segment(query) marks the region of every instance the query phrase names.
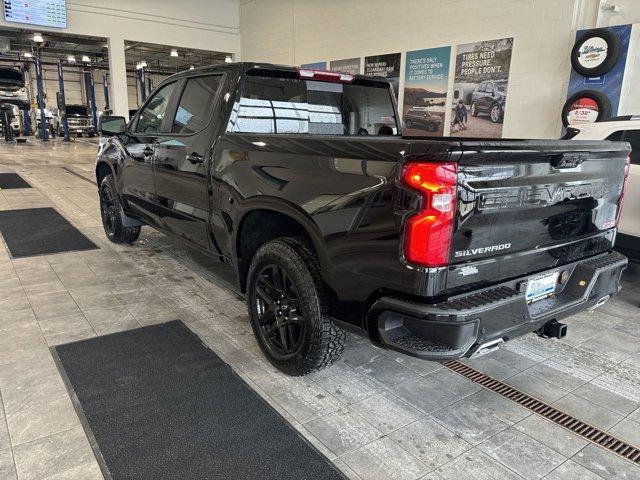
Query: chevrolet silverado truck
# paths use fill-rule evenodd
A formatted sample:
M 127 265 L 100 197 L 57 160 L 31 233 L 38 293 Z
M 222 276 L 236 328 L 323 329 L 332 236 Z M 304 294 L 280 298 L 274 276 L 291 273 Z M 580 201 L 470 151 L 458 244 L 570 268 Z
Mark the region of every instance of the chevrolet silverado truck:
M 617 293 L 626 258 L 612 250 L 629 166 L 629 144 L 607 141 L 440 139 L 402 137 L 391 86 L 384 78 L 252 63 L 237 63 L 201 68 L 173 75 L 159 85 L 127 125 L 123 117 L 102 117 L 100 130 L 107 138 L 99 147 L 96 170 L 102 220 L 107 237 L 115 243 L 133 243 L 146 224 L 204 251 L 235 268 L 241 290 L 245 293 L 251 324 L 261 350 L 276 367 L 291 375 L 303 375 L 327 366 L 341 356 L 347 331 L 359 332 L 380 346 L 424 359 L 440 361 L 483 354 L 516 337 L 533 331 L 544 337 L 563 337 L 567 329 L 559 320 L 574 313 L 598 307 Z M 374 125 L 391 122 L 396 128 L 376 129 Z

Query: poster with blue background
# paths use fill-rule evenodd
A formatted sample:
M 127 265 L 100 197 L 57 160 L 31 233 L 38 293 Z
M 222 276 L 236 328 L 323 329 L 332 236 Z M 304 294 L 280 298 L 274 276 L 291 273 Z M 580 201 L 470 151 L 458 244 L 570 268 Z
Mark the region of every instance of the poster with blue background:
M 616 65 L 607 73 L 599 77 L 584 77 L 572 69 L 569 82 L 567 98 L 579 92 L 586 91 L 594 91 L 599 92 L 605 96 L 609 100 L 611 107 L 611 115 L 614 116 L 618 114 L 621 93 L 628 49 L 631 32 L 631 25 L 620 25 L 606 28 L 617 35 L 620 40 L 620 56 Z M 589 31 L 587 30 L 579 30 L 576 35 L 576 40 Z M 576 121 L 571 117 L 571 124 Z
M 403 107 L 403 116 L 407 134 L 425 136 L 443 136 L 447 92 L 448 88 L 451 47 L 447 46 L 406 52 L 405 77 Z

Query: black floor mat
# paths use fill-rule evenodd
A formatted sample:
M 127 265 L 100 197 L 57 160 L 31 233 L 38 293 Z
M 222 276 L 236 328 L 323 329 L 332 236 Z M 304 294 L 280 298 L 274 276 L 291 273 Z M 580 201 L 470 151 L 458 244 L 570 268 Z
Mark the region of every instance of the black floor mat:
M 61 369 L 77 397 L 76 407 L 99 448 L 98 458 L 114 480 L 197 480 L 201 479 L 284 480 L 329 480 L 345 478 L 339 470 L 301 437 L 296 430 L 242 380 L 182 322 L 174 321 L 55 347 Z
M 0 211 L 0 231 L 13 258 L 81 250 L 97 249 L 98 247 L 86 237 L 53 208 L 35 208 Z
M 0 173 L 0 189 L 16 189 L 31 188 L 31 185 L 25 181 L 22 177 L 15 173 Z

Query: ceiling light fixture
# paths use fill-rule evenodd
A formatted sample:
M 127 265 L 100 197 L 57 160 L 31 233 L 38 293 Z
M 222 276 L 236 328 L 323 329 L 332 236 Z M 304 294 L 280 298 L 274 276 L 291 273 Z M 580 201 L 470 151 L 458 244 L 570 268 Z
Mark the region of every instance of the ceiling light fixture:
M 76 58 L 72 55 L 70 55 L 67 57 L 67 61 L 72 63 L 76 62 Z
M 145 60 L 141 60 L 140 63 L 141 67 L 145 68 L 146 66 L 147 68 L 147 62 Z
M 177 49 L 172 49 L 170 55 L 172 57 L 177 57 L 179 56 L 178 53 Z
M 189 68 L 189 70 L 193 70 L 195 68 L 192 64 Z
M 225 58 L 225 63 L 232 63 L 233 60 L 231 55 L 227 55 Z
M 24 52 L 23 55 L 26 58 L 32 58 L 33 56 L 31 52 Z
M 34 42 L 38 43 L 42 43 L 45 41 L 40 33 L 34 33 L 33 40 Z
M 85 55 L 83 55 L 82 58 L 82 62 L 88 63 L 92 61 L 91 60 L 89 56 Z

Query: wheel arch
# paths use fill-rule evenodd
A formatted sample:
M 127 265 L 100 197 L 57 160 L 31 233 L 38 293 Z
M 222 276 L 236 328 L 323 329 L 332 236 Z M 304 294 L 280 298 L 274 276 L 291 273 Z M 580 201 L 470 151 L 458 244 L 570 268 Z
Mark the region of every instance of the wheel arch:
M 240 286 L 242 292 L 246 292 L 247 275 L 252 258 L 259 247 L 270 240 L 284 236 L 301 236 L 309 241 L 319 259 L 322 275 L 326 283 L 331 284 L 331 264 L 324 237 L 318 226 L 309 215 L 285 201 L 278 199 L 268 199 L 262 198 L 257 202 L 248 202 L 238 216 L 237 227 L 234 231 L 231 244 Z
M 97 184 L 98 188 L 100 188 L 101 183 L 105 176 L 109 174 L 113 174 L 115 178 L 116 174 L 115 169 L 111 163 L 103 160 L 99 160 L 96 164 L 95 172 Z

